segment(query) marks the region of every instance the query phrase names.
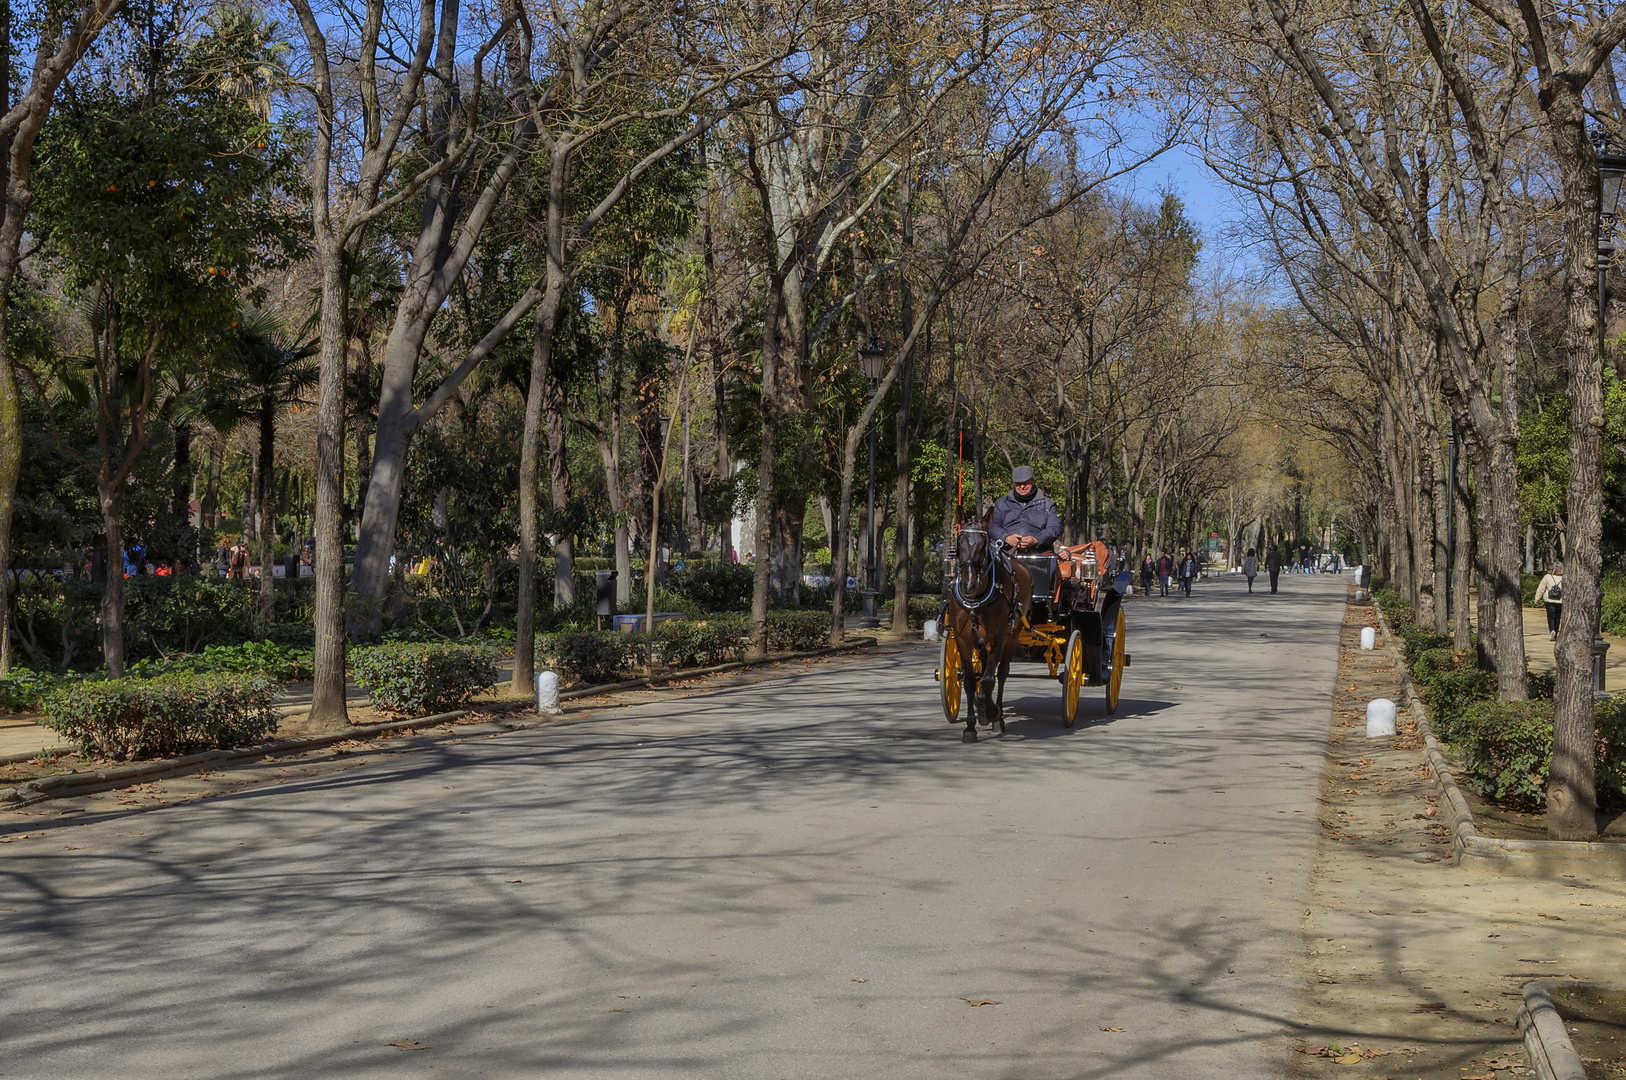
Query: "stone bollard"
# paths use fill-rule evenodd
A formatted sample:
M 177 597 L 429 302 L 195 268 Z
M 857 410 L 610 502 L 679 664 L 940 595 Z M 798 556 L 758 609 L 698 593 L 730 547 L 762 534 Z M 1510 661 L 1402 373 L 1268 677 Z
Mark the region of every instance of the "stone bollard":
M 563 710 L 560 705 L 559 688 L 559 679 L 557 673 L 550 671 L 536 673 L 535 680 L 537 703 L 537 713 L 544 715 L 561 715 Z
M 1397 730 L 1397 711 L 1395 703 L 1388 699 L 1380 698 L 1369 702 L 1367 713 L 1367 738 L 1394 736 Z
M 928 641 L 934 641 L 939 640 L 940 634 L 937 620 L 931 619 L 924 622 L 924 633 L 923 640 Z
M 1362 650 L 1373 650 L 1375 647 L 1376 633 L 1375 628 L 1369 626 L 1361 628 L 1360 639 L 1360 646 Z

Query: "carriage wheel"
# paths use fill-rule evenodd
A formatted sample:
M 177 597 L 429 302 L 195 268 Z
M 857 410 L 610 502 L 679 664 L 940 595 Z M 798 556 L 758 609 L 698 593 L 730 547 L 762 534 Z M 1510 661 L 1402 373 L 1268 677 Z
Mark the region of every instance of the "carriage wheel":
M 1113 638 L 1111 667 L 1107 686 L 1106 703 L 1108 713 L 1114 713 L 1119 700 L 1122 675 L 1125 664 L 1125 617 L 1121 605 L 1117 612 Z
M 958 650 L 952 630 L 946 630 L 944 634 L 939 667 L 942 706 L 946 720 L 951 723 L 957 722 L 962 700 L 961 666 Z
M 1064 668 L 1064 714 L 1063 723 L 1065 727 L 1072 727 L 1077 713 L 1080 691 L 1086 680 L 1084 665 L 1084 646 L 1082 636 L 1078 631 L 1073 631 L 1069 637 L 1066 649 Z

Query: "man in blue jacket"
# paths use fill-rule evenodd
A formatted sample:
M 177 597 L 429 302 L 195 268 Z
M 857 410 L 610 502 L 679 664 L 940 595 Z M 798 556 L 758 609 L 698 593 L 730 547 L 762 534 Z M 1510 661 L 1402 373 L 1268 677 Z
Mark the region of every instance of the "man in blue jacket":
M 1035 485 L 1032 468 L 1024 465 L 1012 470 L 1013 491 L 995 501 L 991 530 L 992 537 L 1002 539 L 1011 550 L 1023 553 L 1051 551 L 1061 532 L 1059 516 L 1054 503 Z

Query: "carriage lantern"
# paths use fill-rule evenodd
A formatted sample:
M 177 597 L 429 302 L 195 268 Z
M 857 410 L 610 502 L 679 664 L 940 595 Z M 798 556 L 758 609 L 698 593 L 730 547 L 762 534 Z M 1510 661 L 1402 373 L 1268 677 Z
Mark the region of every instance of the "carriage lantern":
M 863 615 L 859 622 L 860 627 L 867 629 L 877 628 L 880 624 L 877 608 L 877 601 L 879 589 L 876 551 L 875 504 L 876 421 L 872 414 L 868 437 L 869 450 L 867 540 L 867 560 L 863 593 Z M 871 333 L 868 339 L 858 350 L 871 395 L 875 393 L 884 374 L 886 351 L 875 334 Z

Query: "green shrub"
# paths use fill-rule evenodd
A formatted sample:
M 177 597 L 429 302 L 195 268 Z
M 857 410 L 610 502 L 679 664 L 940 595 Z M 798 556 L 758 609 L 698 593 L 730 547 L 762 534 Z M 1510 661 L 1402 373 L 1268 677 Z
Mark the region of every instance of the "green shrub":
M 43 723 L 71 741 L 81 753 L 121 760 L 171 756 L 211 749 L 228 749 L 257 743 L 276 733 L 280 717 L 272 706 L 278 683 L 264 675 L 210 674 L 172 674 L 150 679 L 84 680 L 45 696 Z
M 671 573 L 664 586 L 673 596 L 681 598 L 683 610 L 690 611 L 689 604 L 696 605 L 699 614 L 734 611 L 750 607 L 754 568 L 744 565 L 698 565 L 686 564 L 684 571 Z
M 1550 699 L 1510 703 L 1482 702 L 1469 710 L 1462 721 L 1463 732 L 1457 747 L 1462 752 L 1468 784 L 1484 798 L 1517 808 L 1532 809 L 1544 806 L 1552 751 L 1554 704 Z M 1595 769 L 1597 798 L 1600 805 L 1626 804 L 1626 705 L 1617 700 L 1596 704 L 1594 714 L 1597 734 Z
M 137 576 L 126 580 L 125 641 L 130 658 L 198 652 L 207 644 L 233 644 L 255 637 L 258 582 L 185 575 L 177 577 Z
M 545 635 L 543 651 L 562 674 L 584 683 L 598 683 L 615 682 L 624 679 L 641 656 L 647 644 L 647 635 L 612 631 L 584 631 L 580 632 L 563 632 Z
M 831 617 L 827 611 L 801 610 L 778 610 L 768 612 L 767 642 L 769 650 L 801 652 L 819 648 L 827 644 L 831 625 Z
M 1388 587 L 1376 587 L 1372 592 L 1373 600 L 1384 615 L 1393 631 L 1398 634 L 1403 633 L 1403 627 L 1414 624 L 1415 618 L 1413 609 L 1400 593 Z
M 740 616 L 727 615 L 698 620 L 678 620 L 667 623 L 657 628 L 659 654 L 663 663 L 680 668 L 710 667 L 742 658 L 749 639 L 749 621 Z
M 7 677 L 0 680 L 0 709 L 19 711 L 35 709 L 43 697 L 61 688 L 82 680 L 86 676 L 70 673 L 36 672 L 24 667 L 13 667 Z
M 1525 606 L 1535 606 L 1534 598 L 1542 576 L 1538 574 L 1521 574 L 1521 603 Z
M 354 649 L 350 660 L 356 682 L 371 696 L 375 708 L 398 715 L 421 716 L 450 710 L 466 703 L 473 696 L 493 689 L 497 683 L 499 650 L 493 646 L 476 644 L 396 642 Z
M 1478 668 L 1473 653 L 1453 651 L 1449 648 L 1436 648 L 1420 653 L 1412 668 L 1413 679 L 1419 684 L 1420 695 L 1427 706 L 1430 723 L 1438 737 L 1448 742 L 1454 742 L 1458 736 L 1463 715 L 1474 704 L 1496 695 L 1496 674 Z
M 1626 572 L 1618 570 L 1606 571 L 1602 577 L 1603 593 L 1601 612 L 1602 629 L 1607 633 L 1615 635 L 1626 635 Z
M 1404 630 L 1396 629 L 1401 638 L 1401 651 L 1408 667 L 1415 668 L 1419 657 L 1426 652 L 1437 650 L 1450 650 L 1453 646 L 1453 640 L 1448 634 L 1439 634 L 1432 631 L 1411 626 Z
M 1533 673 L 1527 672 L 1526 681 L 1528 696 L 1532 699 L 1553 699 L 1556 691 L 1556 673 L 1552 672 L 1540 673 Z

